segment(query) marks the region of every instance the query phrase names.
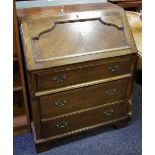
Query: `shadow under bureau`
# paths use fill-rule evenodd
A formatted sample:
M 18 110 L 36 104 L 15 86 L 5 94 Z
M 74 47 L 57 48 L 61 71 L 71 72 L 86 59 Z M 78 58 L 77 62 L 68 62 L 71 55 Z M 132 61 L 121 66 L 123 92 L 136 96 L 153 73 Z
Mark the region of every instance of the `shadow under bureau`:
M 125 124 L 128 119 L 132 117 L 132 92 L 133 78 L 137 56 L 137 50 L 123 9 L 109 3 L 104 3 L 94 10 L 93 7 L 85 7 L 88 5 L 73 5 L 71 10 L 69 6 L 63 6 L 63 12 L 58 9 L 62 7 L 52 7 L 43 13 L 25 16 L 21 18 L 21 33 L 24 53 L 30 100 L 31 100 L 32 120 L 32 126 L 36 145 L 37 153 L 48 149 L 57 142 L 68 137 L 76 135 L 108 125 L 114 125 L 118 127 Z

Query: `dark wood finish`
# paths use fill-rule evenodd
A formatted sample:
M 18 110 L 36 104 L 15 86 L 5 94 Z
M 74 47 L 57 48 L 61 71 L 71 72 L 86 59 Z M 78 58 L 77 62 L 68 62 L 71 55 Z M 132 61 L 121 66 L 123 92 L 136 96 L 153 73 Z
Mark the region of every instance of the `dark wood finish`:
M 122 121 L 114 125 L 114 128 L 119 129 L 125 127 L 126 127 L 128 122 L 125 120 L 123 121 Z
M 123 74 L 127 74 L 130 73 L 130 64 L 132 61 L 132 57 L 130 56 L 124 56 L 122 57 L 114 58 L 106 60 L 99 60 L 101 61 L 82 63 L 84 64 L 73 65 L 69 67 L 64 67 L 52 69 L 43 73 L 39 72 L 37 76 L 37 89 L 38 91 L 46 89 L 50 89 L 67 86 L 67 85 L 71 85 L 81 83 L 95 80 L 99 79 L 108 78 L 119 75 Z
M 68 91 L 45 96 L 41 96 L 39 99 L 39 103 L 40 107 L 41 118 L 45 118 L 54 117 L 68 113 L 69 113 L 80 110 L 90 108 L 88 107 L 98 106 L 102 104 L 106 104 L 114 101 L 124 99 L 126 96 L 126 91 L 128 84 L 128 79 L 123 79 L 113 82 L 109 82 L 97 85 L 90 86 L 73 90 Z M 96 95 L 92 98 L 90 97 L 94 95 Z
M 56 119 L 46 120 L 45 120 L 41 122 L 41 126 L 42 130 L 41 135 L 42 138 L 53 137 L 53 139 L 57 136 L 55 135 L 60 135 L 66 133 L 66 134 L 69 132 L 80 129 L 83 130 L 83 128 L 84 128 L 102 123 L 110 120 L 120 118 L 126 116 L 127 112 L 127 104 L 125 104 L 121 102 L 121 103 L 114 104 L 108 105 L 103 106 L 101 105 L 98 107 L 87 109 L 87 111 L 64 117 Z
M 16 34 L 15 30 L 15 26 L 13 26 L 13 60 L 15 61 L 16 60 L 17 62 L 18 58 L 18 51 L 17 53 L 18 50 L 16 42 L 16 37 L 15 32 Z
M 22 87 L 20 74 L 19 69 L 19 63 L 17 58 L 14 62 L 13 60 L 13 91 L 20 91 L 21 90 L 22 92 Z
M 60 142 L 64 143 L 68 142 L 67 143 L 71 141 L 75 141 L 76 140 L 75 137 L 79 137 L 79 135 L 81 139 L 82 137 L 80 136 L 84 136 L 84 137 L 91 134 L 93 135 L 102 131 L 102 129 L 108 126 L 114 126 L 116 129 L 115 125 L 119 124 L 125 121 L 126 121 L 127 124 L 128 120 L 128 116 L 123 117 L 118 119 L 115 119 L 108 121 L 92 126 L 88 128 L 84 128 L 83 130 L 76 130 L 72 132 L 67 133 L 69 134 L 64 134 L 60 136 L 57 137 L 57 139 L 50 138 L 46 138 L 38 140 L 35 139 L 35 143 L 36 149 L 38 153 L 49 150 L 50 149 L 58 146 L 62 144 Z M 31 129 L 33 129 L 33 133 L 35 133 L 35 132 L 34 128 Z M 65 139 L 69 139 L 70 137 L 70 141 L 69 141 Z M 31 125 L 33 126 L 33 124 Z
M 19 32 L 17 19 L 15 3 L 14 1 L 13 16 L 13 118 L 13 127 L 14 135 L 17 135 L 30 131 L 30 124 L 29 115 L 27 98 L 25 82 L 24 75 L 23 66 L 22 61 L 20 44 L 19 37 Z
M 137 50 L 127 20 L 125 13 L 123 9 L 109 3 L 98 4 L 65 6 L 61 12 L 62 6 L 19 10 L 18 13 L 21 25 L 21 33 L 26 65 L 26 70 L 33 118 L 32 125 L 36 146 L 38 152 L 49 149 L 51 145 L 68 137 L 82 133 L 105 126 L 111 125 L 115 125 L 130 118 L 132 114 L 132 90 L 133 78 L 135 70 L 136 58 Z
M 14 124 L 13 132 L 15 136 L 18 135 L 19 135 L 29 132 L 27 118 L 25 114 L 24 115 L 20 114 L 20 115 L 13 118 L 13 126 Z
M 13 75 L 13 79 L 14 83 L 12 84 L 14 84 L 13 89 L 13 91 L 18 91 L 22 90 L 21 82 L 20 75 L 18 73 L 14 73 Z
M 108 0 L 108 1 L 117 5 L 126 9 L 133 8 L 141 8 L 142 6 L 142 0 Z
M 15 119 L 17 117 L 15 116 L 25 115 L 25 108 L 23 103 L 24 103 L 22 91 L 22 87 L 20 92 L 18 89 L 18 91 L 14 91 L 13 94 L 13 115 Z

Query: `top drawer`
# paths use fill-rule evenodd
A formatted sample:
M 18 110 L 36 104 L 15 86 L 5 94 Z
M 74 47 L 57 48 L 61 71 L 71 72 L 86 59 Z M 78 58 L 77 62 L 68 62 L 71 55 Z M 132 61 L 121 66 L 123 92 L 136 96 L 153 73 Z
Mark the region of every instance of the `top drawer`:
M 60 67 L 56 69 L 52 69 L 49 71 L 45 71 L 41 73 L 41 72 L 37 74 L 37 90 L 52 89 L 53 89 L 79 83 L 85 82 L 102 79 L 120 75 L 130 73 L 130 65 L 132 60 L 132 56 L 124 56 L 120 57 L 107 59 L 104 59 L 96 61 L 78 64 L 72 65 L 74 66 L 64 67 Z

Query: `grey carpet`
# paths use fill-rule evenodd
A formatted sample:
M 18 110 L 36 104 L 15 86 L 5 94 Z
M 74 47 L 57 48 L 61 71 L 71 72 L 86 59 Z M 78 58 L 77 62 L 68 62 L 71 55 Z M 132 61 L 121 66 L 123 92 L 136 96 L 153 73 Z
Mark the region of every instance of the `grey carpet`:
M 141 98 L 142 94 L 142 89 L 140 85 L 136 84 L 135 83 L 134 96 L 134 114 L 133 118 L 129 123 L 127 127 L 119 129 L 108 128 L 102 129 L 96 132 L 94 132 L 83 137 L 83 136 L 69 140 L 65 141 L 61 145 L 50 150 L 39 154 L 40 155 L 141 155 L 142 153 L 142 142 L 141 144 L 142 136 L 142 118 L 141 116 L 142 102 Z M 24 134 L 26 135 L 15 137 L 14 138 L 13 144 L 14 150 L 14 155 L 32 155 L 36 154 L 35 151 L 35 147 L 32 134 Z

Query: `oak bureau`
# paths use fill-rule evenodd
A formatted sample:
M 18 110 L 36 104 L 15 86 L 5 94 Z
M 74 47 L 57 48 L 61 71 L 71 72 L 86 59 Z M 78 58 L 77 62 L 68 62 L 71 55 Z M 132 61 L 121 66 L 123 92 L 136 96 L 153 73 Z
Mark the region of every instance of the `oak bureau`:
M 124 125 L 132 116 L 132 99 L 133 79 L 137 56 L 137 51 L 129 26 L 126 16 L 123 9 L 110 3 L 103 3 L 99 6 L 94 8 L 87 5 L 76 5 L 70 6 L 51 7 L 44 12 L 36 14 L 24 16 L 20 18 L 20 27 L 22 39 L 28 84 L 29 94 L 31 102 L 32 120 L 32 126 L 36 145 L 37 153 L 48 149 L 55 144 L 66 138 L 109 125 L 120 127 Z

